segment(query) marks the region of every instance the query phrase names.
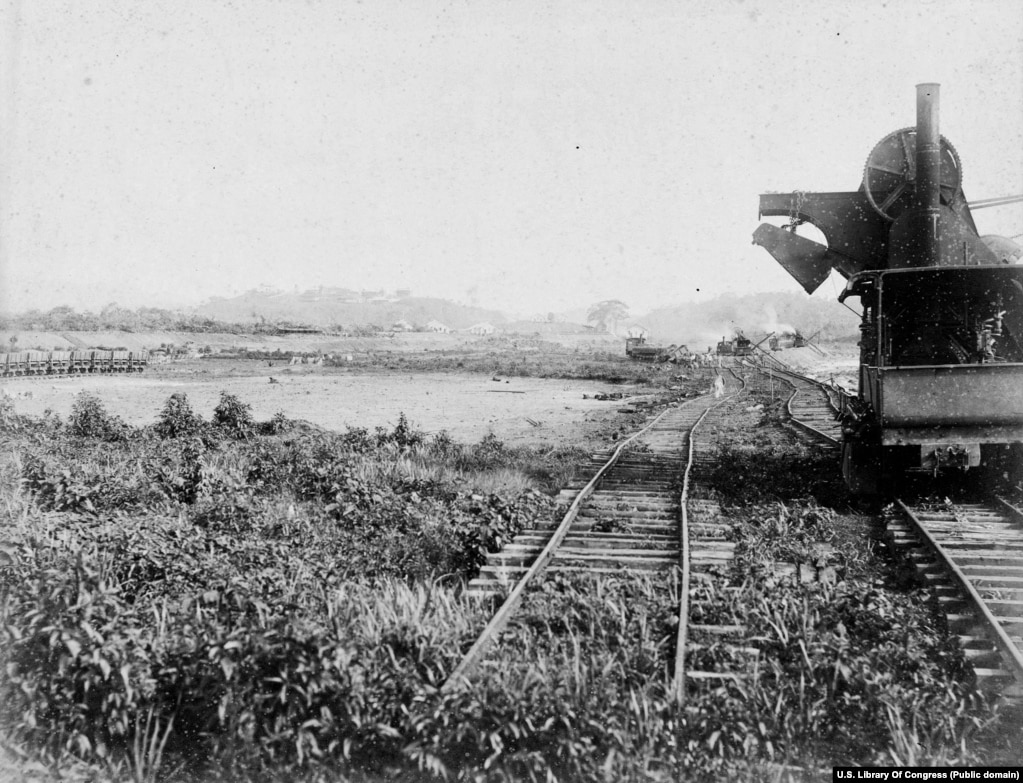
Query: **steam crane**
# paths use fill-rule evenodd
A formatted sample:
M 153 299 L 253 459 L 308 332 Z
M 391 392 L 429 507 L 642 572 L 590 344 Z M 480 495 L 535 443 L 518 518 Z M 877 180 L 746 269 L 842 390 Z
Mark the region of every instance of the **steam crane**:
M 786 228 L 762 223 L 752 235 L 809 293 L 815 291 L 834 269 L 848 279 L 839 301 L 858 296 L 862 309 L 858 394 L 843 406 L 843 474 L 852 491 L 867 494 L 883 493 L 891 480 L 907 471 L 965 470 L 981 466 L 1018 468 L 1023 462 L 1023 267 L 1016 264 L 1022 249 L 1009 238 L 980 235 L 961 185 L 961 160 L 952 145 L 938 133 L 939 84 L 917 85 L 917 125 L 889 133 L 870 151 L 859 188 L 852 192 L 801 192 L 760 195 L 760 216 L 789 216 Z M 797 226 L 808 221 L 823 232 L 827 245 L 797 235 Z M 974 208 L 1010 203 L 1022 196 L 976 202 Z

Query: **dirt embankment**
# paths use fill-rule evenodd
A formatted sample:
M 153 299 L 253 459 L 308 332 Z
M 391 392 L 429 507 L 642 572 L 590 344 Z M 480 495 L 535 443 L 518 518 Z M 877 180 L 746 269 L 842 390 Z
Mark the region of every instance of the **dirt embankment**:
M 853 343 L 836 343 L 817 348 L 793 348 L 771 353 L 771 355 L 799 372 L 822 381 L 832 380 L 847 389 L 855 391 L 857 387 L 859 348 Z

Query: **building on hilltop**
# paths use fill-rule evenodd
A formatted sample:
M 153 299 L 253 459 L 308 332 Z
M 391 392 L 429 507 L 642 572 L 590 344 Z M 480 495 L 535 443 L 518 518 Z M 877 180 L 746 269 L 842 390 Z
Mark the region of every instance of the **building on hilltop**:
M 338 302 L 353 303 L 362 301 L 360 292 L 342 287 L 320 287 L 320 293 L 323 299 Z

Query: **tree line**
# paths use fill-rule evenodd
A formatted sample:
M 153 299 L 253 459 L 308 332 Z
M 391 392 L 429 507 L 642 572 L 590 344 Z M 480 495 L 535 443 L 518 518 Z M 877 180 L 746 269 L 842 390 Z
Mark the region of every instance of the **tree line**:
M 241 334 L 270 333 L 276 331 L 277 326 L 268 322 L 256 323 L 242 323 L 222 321 L 205 316 L 153 307 L 141 307 L 134 310 L 110 303 L 98 312 L 78 311 L 66 305 L 55 307 L 46 311 L 34 309 L 15 314 L 0 314 L 0 331 L 105 331 L 116 330 L 130 332 L 166 331 L 191 332 L 215 332 Z

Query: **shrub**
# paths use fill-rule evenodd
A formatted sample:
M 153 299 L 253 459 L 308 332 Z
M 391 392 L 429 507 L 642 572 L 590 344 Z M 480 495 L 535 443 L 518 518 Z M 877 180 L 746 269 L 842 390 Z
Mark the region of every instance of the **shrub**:
M 214 411 L 213 423 L 218 428 L 228 433 L 231 437 L 245 438 L 254 430 L 254 423 L 251 412 L 251 406 L 242 402 L 235 396 L 222 390 L 219 402 Z
M 479 442 L 468 449 L 463 450 L 456 463 L 460 469 L 472 471 L 490 470 L 504 465 L 509 455 L 505 445 L 493 432 L 485 435 Z
M 104 407 L 98 398 L 86 392 L 81 392 L 76 396 L 68 423 L 68 430 L 71 435 L 84 438 L 91 438 L 107 441 L 116 441 L 124 439 L 127 435 L 130 428 L 120 419 L 107 413 Z
M 436 456 L 443 459 L 448 458 L 458 453 L 460 446 L 454 441 L 446 430 L 441 430 L 431 439 L 429 445 L 431 453 Z
M 53 562 L 47 568 L 27 569 L 7 593 L 3 614 L 2 657 L 7 675 L 0 683 L 8 730 L 19 741 L 41 746 L 55 757 L 69 750 L 83 757 L 106 757 L 114 748 L 127 746 L 138 704 L 146 698 L 146 655 L 136 617 L 111 586 L 104 581 L 95 565 L 79 555 L 75 561 Z
M 274 435 L 286 433 L 294 429 L 295 423 L 287 417 L 283 411 L 277 411 L 270 420 L 262 425 L 263 434 Z
M 834 457 L 828 450 L 816 445 L 804 445 L 752 447 L 725 443 L 719 449 L 709 484 L 725 498 L 738 503 L 754 503 L 773 500 L 790 500 L 813 496 L 826 505 L 838 505 L 846 500 L 848 496 L 835 467 Z
M 0 396 L 0 433 L 15 434 L 23 431 L 29 428 L 33 422 L 30 418 L 17 413 L 12 400 L 5 396 Z
M 171 395 L 165 403 L 154 429 L 159 436 L 165 438 L 173 438 L 196 435 L 202 432 L 205 423 L 193 410 L 185 393 L 178 392 Z
M 197 499 L 210 493 L 216 482 L 216 477 L 208 462 L 208 445 L 202 437 L 193 437 L 187 439 L 183 439 L 165 454 L 162 461 L 158 463 L 150 463 L 147 468 L 151 478 L 160 491 L 169 499 L 187 504 L 194 504 Z
M 376 440 L 379 446 L 390 443 L 403 448 L 410 448 L 418 446 L 424 443 L 426 438 L 425 434 L 410 424 L 404 412 L 400 412 L 398 422 L 389 434 L 384 427 L 376 427 Z M 349 432 L 354 431 L 350 427 Z

